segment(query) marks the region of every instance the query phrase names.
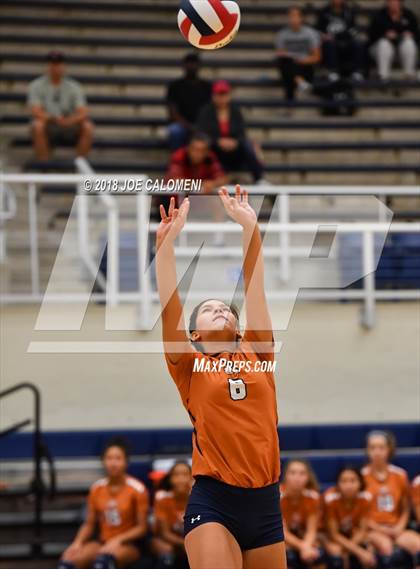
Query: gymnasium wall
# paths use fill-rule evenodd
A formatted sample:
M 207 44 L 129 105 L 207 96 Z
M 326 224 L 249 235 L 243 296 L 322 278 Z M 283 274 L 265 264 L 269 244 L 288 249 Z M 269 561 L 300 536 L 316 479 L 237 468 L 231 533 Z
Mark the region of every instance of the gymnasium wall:
M 278 357 L 277 382 L 280 421 L 284 424 L 369 422 L 376 421 L 418 421 L 420 417 L 420 355 L 418 341 L 420 334 L 420 306 L 415 303 L 378 303 L 377 326 L 368 332 L 359 326 L 360 305 L 351 303 L 323 303 L 311 304 L 297 302 L 288 331 L 275 334 L 284 344 Z M 24 380 L 34 381 L 41 389 L 43 396 L 43 428 L 51 430 L 64 430 L 97 428 L 185 426 L 189 424 L 161 355 L 121 354 L 39 354 L 27 353 L 29 342 L 35 340 L 139 340 L 137 332 L 105 332 L 103 307 L 93 305 L 88 311 L 81 332 L 33 332 L 38 308 L 2 306 L 1 314 L 2 338 L 1 389 Z M 2 426 L 26 418 L 30 411 L 30 396 L 23 393 L 2 403 Z M 160 337 L 160 329 L 151 334 L 157 341 Z

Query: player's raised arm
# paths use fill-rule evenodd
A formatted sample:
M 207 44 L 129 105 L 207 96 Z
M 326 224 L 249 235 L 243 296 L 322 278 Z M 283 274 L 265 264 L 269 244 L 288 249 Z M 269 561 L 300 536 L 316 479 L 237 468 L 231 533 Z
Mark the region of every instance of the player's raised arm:
M 166 353 L 172 362 L 176 363 L 182 355 L 182 342 L 186 351 L 192 351 L 185 328 L 183 309 L 179 295 L 176 268 L 176 262 L 174 248 L 174 242 L 184 226 L 189 210 L 189 199 L 185 199 L 179 209 L 175 208 L 175 199 L 171 198 L 168 212 L 160 205 L 161 222 L 156 232 L 156 271 L 158 292 L 162 308 L 163 339 Z M 180 344 L 179 349 L 174 351 L 171 344 L 175 342 Z
M 267 352 L 271 352 L 272 338 L 272 325 L 267 304 L 264 285 L 264 269 L 262 241 L 256 214 L 248 201 L 248 193 L 237 185 L 235 197 L 230 197 L 225 187 L 221 189 L 219 194 L 229 217 L 241 225 L 243 229 L 243 274 L 245 290 L 246 325 L 245 337 L 252 338 L 255 342 L 266 344 Z M 259 352 L 264 352 L 264 345 L 261 344 L 257 350 Z

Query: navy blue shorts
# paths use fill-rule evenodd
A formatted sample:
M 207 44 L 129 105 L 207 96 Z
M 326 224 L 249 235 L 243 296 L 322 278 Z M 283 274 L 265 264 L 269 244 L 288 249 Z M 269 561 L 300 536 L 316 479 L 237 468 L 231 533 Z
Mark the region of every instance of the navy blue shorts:
M 260 488 L 243 488 L 230 485 L 207 476 L 199 475 L 195 480 L 184 517 L 184 537 L 196 527 L 209 522 L 217 522 L 226 527 L 235 538 L 242 550 L 248 550 L 284 541 L 283 527 L 280 506 L 280 495 L 278 483 Z

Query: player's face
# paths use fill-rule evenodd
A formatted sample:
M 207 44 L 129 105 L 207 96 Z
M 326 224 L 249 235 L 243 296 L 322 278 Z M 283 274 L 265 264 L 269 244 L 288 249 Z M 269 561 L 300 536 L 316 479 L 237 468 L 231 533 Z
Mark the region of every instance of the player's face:
M 290 490 L 299 491 L 303 491 L 307 486 L 309 477 L 308 476 L 307 467 L 303 464 L 297 462 L 289 465 L 286 475 L 285 480 L 287 486 Z
M 196 323 L 197 331 L 219 331 L 226 330 L 235 333 L 237 324 L 235 315 L 232 312 L 229 306 L 222 302 L 217 300 L 208 300 L 201 306 L 197 315 Z
M 360 490 L 360 482 L 358 477 L 355 472 L 348 470 L 342 473 L 339 480 L 338 485 L 340 491 L 342 495 L 346 498 L 351 498 L 355 497 Z
M 294 10 L 290 10 L 288 17 L 289 25 L 292 29 L 298 29 L 301 27 L 302 23 L 302 15 L 300 11 L 296 9 L 292 9 Z
M 190 143 L 188 149 L 189 157 L 192 163 L 196 165 L 203 163 L 207 156 L 208 152 L 208 144 L 204 141 L 199 140 L 195 140 Z
M 371 436 L 369 439 L 367 449 L 367 453 L 370 460 L 373 464 L 382 465 L 388 463 L 389 452 L 389 448 L 388 444 L 386 440 L 383 436 L 377 435 L 379 436 Z
M 171 485 L 174 491 L 180 493 L 189 493 L 191 489 L 192 478 L 190 470 L 187 466 L 183 464 L 178 464 L 174 469 L 171 476 Z
M 115 446 L 108 449 L 104 457 L 104 464 L 105 470 L 108 476 L 113 477 L 118 477 L 126 473 L 127 466 L 127 462 L 125 454 L 121 448 Z

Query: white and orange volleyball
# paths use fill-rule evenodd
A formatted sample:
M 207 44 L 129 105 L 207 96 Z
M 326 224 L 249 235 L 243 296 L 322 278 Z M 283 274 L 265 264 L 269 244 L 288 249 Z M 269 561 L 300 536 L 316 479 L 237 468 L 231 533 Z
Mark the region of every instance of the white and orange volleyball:
M 178 15 L 178 25 L 181 32 L 185 39 L 196 48 L 211 50 L 222 48 L 232 41 L 239 29 L 240 23 L 240 9 L 238 4 L 231 0 L 182 0 L 180 9 Z

